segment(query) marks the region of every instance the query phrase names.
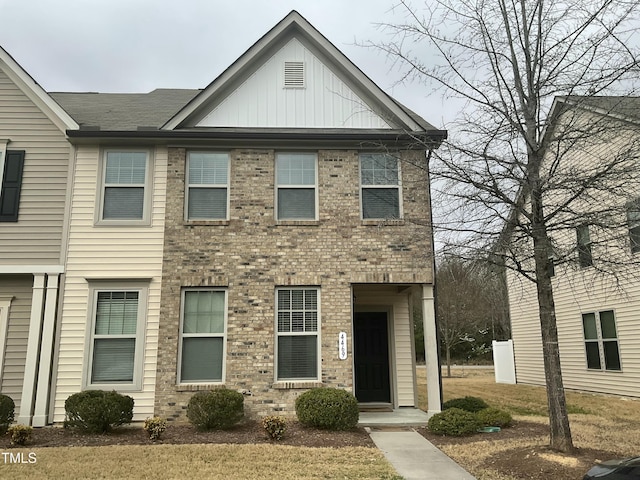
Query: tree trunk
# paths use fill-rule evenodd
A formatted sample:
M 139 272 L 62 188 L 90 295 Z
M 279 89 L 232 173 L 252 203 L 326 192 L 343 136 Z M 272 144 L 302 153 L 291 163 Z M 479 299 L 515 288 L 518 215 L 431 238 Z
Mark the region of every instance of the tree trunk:
M 531 195 L 532 211 L 532 234 L 534 246 L 534 253 L 537 291 L 540 321 L 547 396 L 550 424 L 550 448 L 567 453 L 575 451 L 570 429 L 561 369 L 554 301 L 551 279 L 548 268 L 550 244 L 545 225 L 539 188 L 534 188 Z
M 446 345 L 446 355 L 447 373 L 447 377 L 450 378 L 451 378 L 451 363 L 450 350 L 450 346 L 448 342 Z

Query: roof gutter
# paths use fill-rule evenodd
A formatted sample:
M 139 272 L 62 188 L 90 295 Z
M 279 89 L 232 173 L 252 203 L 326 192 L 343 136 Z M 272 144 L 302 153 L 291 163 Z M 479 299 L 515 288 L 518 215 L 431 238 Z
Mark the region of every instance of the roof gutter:
M 272 145 L 295 142 L 307 143 L 312 142 L 321 143 L 325 142 L 361 145 L 366 144 L 397 144 L 403 148 L 428 149 L 436 149 L 447 137 L 447 132 L 443 130 L 436 130 L 425 132 L 383 131 L 373 132 L 369 131 L 357 132 L 298 131 L 286 130 L 253 131 L 215 130 L 200 131 L 188 130 L 145 130 L 108 131 L 87 128 L 89 129 L 67 130 L 67 135 L 72 143 L 89 143 L 89 141 L 113 142 L 147 142 L 172 144 L 187 142 L 203 143 L 208 141 L 237 143 L 239 141 Z

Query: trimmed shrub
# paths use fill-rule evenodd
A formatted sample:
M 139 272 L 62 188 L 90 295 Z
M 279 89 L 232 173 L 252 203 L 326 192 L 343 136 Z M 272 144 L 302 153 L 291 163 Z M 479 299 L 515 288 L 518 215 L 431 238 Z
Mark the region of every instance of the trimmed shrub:
M 232 390 L 223 388 L 205 392 L 198 392 L 192 396 L 188 404 L 187 411 L 187 416 L 191 423 L 199 430 L 205 430 L 226 429 L 231 427 L 238 423 L 244 416 L 244 396 L 239 392 Z
M 152 417 L 145 420 L 143 427 L 148 434 L 151 441 L 159 439 L 162 434 L 166 429 L 167 425 L 167 420 L 163 418 L 159 417 Z
M 324 387 L 312 389 L 302 394 L 296 399 L 295 408 L 298 419 L 303 425 L 324 429 L 333 430 L 348 430 L 353 428 L 357 425 L 359 418 L 359 414 L 358 403 L 355 397 L 351 393 L 341 389 Z
M 428 424 L 429 430 L 436 434 L 454 436 L 463 436 L 472 434 L 477 432 L 480 427 L 480 423 L 476 414 L 457 408 L 453 407 L 434 415 L 429 419 Z
M 478 419 L 483 427 L 497 426 L 498 427 L 507 427 L 511 425 L 512 419 L 511 415 L 507 412 L 503 410 L 496 408 L 491 407 L 482 410 L 476 413 Z
M 129 396 L 120 394 L 115 391 L 87 390 L 71 395 L 65 402 L 66 419 L 64 423 L 65 428 L 76 428 L 89 433 L 107 433 L 114 427 L 130 423 L 133 417 L 134 400 Z
M 286 430 L 286 421 L 283 417 L 279 416 L 268 416 L 263 418 L 262 423 L 263 428 L 267 433 L 271 439 L 276 440 L 281 440 L 283 437 Z
M 470 412 L 474 413 L 489 407 L 489 406 L 485 401 L 480 398 L 469 396 L 465 396 L 467 397 L 451 399 L 443 404 L 442 409 L 445 410 L 452 408 L 458 408 Z
M 9 425 L 13 422 L 14 418 L 15 406 L 14 402 L 12 398 L 6 395 L 0 394 L 0 433 L 4 433 L 7 429 Z
M 18 425 L 14 425 L 9 428 L 7 433 L 9 434 L 11 439 L 10 441 L 11 445 L 17 445 L 22 446 L 26 445 L 28 441 L 30 441 L 33 431 L 33 427 L 24 425 Z

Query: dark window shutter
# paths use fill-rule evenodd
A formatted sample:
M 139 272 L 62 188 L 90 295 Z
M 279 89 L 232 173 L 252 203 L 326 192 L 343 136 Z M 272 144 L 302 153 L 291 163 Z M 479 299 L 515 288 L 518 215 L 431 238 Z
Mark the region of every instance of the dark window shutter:
M 18 222 L 18 217 L 19 203 L 23 172 L 25 151 L 7 151 L 5 157 L 4 173 L 0 193 L 0 222 Z

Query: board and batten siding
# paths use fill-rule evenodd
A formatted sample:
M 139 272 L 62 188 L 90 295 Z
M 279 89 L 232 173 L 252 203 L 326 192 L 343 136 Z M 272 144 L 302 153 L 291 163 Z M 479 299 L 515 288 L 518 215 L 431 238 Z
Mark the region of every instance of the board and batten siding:
M 588 271 L 569 272 L 558 274 L 552 279 L 553 285 L 564 388 L 633 397 L 640 397 L 640 316 L 640 282 L 630 281 L 614 287 L 612 279 L 592 277 Z M 511 280 L 509 298 L 511 309 L 512 334 L 518 383 L 545 385 L 541 337 L 535 286 Z M 600 312 L 614 310 L 622 371 L 592 370 L 587 368 L 582 319 L 582 313 Z
M 410 317 L 409 294 L 393 294 L 386 290 L 375 289 L 369 290 L 365 287 L 360 287 L 357 291 L 357 303 L 355 307 L 356 311 L 367 311 L 372 307 L 389 308 L 390 315 L 389 330 L 393 336 L 390 342 L 390 358 L 392 373 L 392 389 L 396 390 L 392 396 L 396 401 L 398 407 L 416 407 L 415 384 L 414 376 L 415 366 L 413 345 L 412 322 Z
M 59 339 L 59 357 L 56 375 L 56 388 L 53 421 L 57 423 L 64 421 L 64 402 L 69 395 L 81 391 L 83 384 L 85 350 L 88 346 L 87 329 L 91 307 L 88 279 L 107 279 L 114 282 L 130 279 L 150 279 L 147 304 L 146 330 L 143 337 L 144 345 L 142 391 L 123 391 L 135 400 L 134 421 L 140 421 L 153 415 L 159 321 L 165 208 L 167 157 L 166 148 L 159 147 L 152 151 L 151 158 L 153 165 L 151 226 L 95 226 L 96 204 L 100 175 L 99 169 L 101 149 L 97 147 L 79 147 L 77 152 L 76 175 L 72 200 L 67 267 L 63 300 L 64 304 Z
M 6 339 L 4 347 L 4 354 L 3 367 L 0 373 L 0 393 L 10 396 L 14 400 L 16 413 L 20 411 L 20 407 L 23 383 L 31 309 L 33 277 L 29 275 L 0 275 L 0 298 L 11 298 L 8 320 L 6 327 Z
M 61 130 L 0 70 L 0 139 L 9 139 L 7 150 L 25 150 L 25 160 L 19 210 L 18 222 L 4 222 L 0 224 L 0 264 L 9 265 L 62 264 L 62 240 L 69 168 L 70 146 Z
M 333 70 L 297 39 L 293 38 L 270 58 L 235 90 L 199 122 L 197 126 L 214 127 L 348 128 L 363 128 L 386 129 L 390 128 L 389 124 L 379 115 L 371 110 L 366 101 L 335 74 Z M 304 66 L 304 88 L 284 88 L 284 62 L 302 62 Z

